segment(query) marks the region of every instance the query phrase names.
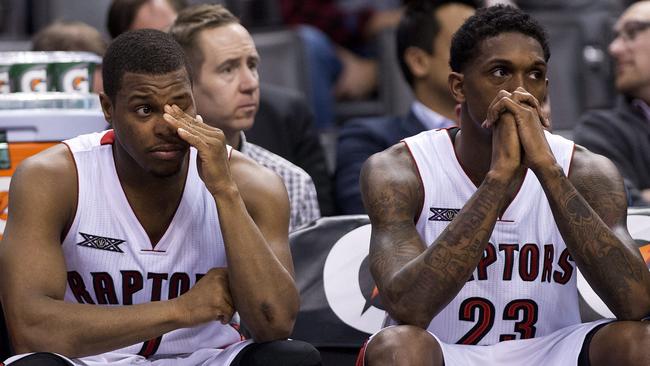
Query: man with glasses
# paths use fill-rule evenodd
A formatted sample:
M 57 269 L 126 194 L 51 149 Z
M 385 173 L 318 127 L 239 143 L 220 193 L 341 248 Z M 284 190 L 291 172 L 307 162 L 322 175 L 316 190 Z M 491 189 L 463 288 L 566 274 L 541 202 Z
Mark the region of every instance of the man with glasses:
M 593 152 L 606 156 L 616 164 L 625 181 L 630 206 L 650 206 L 650 28 L 650 1 L 641 1 L 631 5 L 621 16 L 615 24 L 616 36 L 609 47 L 609 51 L 615 62 L 616 88 L 621 94 L 616 106 L 609 110 L 590 111 L 583 115 L 574 132 L 575 142 L 586 147 Z

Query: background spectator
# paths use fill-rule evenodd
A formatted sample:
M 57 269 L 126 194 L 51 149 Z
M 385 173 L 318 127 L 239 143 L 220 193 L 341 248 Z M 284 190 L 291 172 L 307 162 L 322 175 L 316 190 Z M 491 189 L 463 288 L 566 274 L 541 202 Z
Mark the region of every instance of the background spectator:
M 609 51 L 616 64 L 616 88 L 621 94 L 615 107 L 607 110 L 590 111 L 583 115 L 574 132 L 575 141 L 596 153 L 606 156 L 616 164 L 624 178 L 631 206 L 650 206 L 650 37 L 650 1 L 641 1 L 632 5 L 624 12 L 615 25 L 616 37 L 610 45 Z
M 238 19 L 222 6 L 205 4 L 187 8 L 180 12 L 178 18 L 171 29 L 171 33 L 184 49 L 189 58 L 193 68 L 193 87 L 197 111 L 208 125 L 222 129 L 228 144 L 282 177 L 289 195 L 291 205 L 290 216 L 290 231 L 320 217 L 316 191 L 311 178 L 305 171 L 277 155 L 252 143 L 246 141 L 243 131 L 251 127 L 259 106 L 259 83 L 257 69 L 259 58 L 253 41 L 247 30 L 239 24 Z
M 364 2 L 364 5 L 348 12 L 334 0 L 280 0 L 283 19 L 285 24 L 294 25 L 308 25 L 312 27 L 300 27 L 299 31 L 303 39 L 309 65 L 312 106 L 316 115 L 316 126 L 321 129 L 332 128 L 335 121 L 334 107 L 336 99 L 358 99 L 367 97 L 375 90 L 377 83 L 377 63 L 374 59 L 373 41 L 375 36 L 384 29 L 394 27 L 398 22 L 402 12 L 395 4 L 395 8 L 386 10 L 376 10 L 371 2 Z
M 91 52 L 103 58 L 108 44 L 98 30 L 85 23 L 78 21 L 56 21 L 35 34 L 32 40 L 32 51 L 80 51 Z M 101 64 L 95 66 L 93 78 L 93 91 L 98 92 L 103 91 L 102 72 Z
M 407 5 L 404 14 L 397 29 L 396 39 L 399 64 L 403 75 L 414 93 L 416 99 L 408 115 L 397 117 L 382 117 L 350 120 L 342 126 L 337 145 L 337 158 L 335 179 L 336 185 L 336 199 L 340 212 L 346 214 L 357 214 L 365 212 L 361 198 L 359 183 L 359 174 L 363 163 L 372 155 L 388 148 L 402 139 L 426 130 L 454 126 L 457 119 L 455 109 L 456 103 L 449 91 L 448 80 L 449 70 L 449 48 L 453 34 L 467 18 L 473 14 L 475 6 L 473 1 L 434 0 L 434 1 L 413 1 Z
M 127 30 L 136 29 L 148 28 L 166 31 L 174 21 L 179 10 L 185 5 L 184 1 L 158 0 L 113 0 L 108 11 L 107 22 L 107 29 L 113 39 Z

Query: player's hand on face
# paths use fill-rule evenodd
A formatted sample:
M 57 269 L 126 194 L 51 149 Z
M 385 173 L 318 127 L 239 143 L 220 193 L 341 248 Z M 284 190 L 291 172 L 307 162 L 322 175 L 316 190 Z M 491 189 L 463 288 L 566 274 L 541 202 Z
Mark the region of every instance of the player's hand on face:
M 542 106 L 536 98 L 522 87 L 518 87 L 514 92 L 510 93 L 504 90 L 500 91 L 492 102 L 485 121 L 482 127 L 489 128 L 498 119 L 499 115 L 507 110 L 505 106 L 501 108 L 495 107 L 499 102 L 504 103 L 506 102 L 501 99 L 508 98 L 524 106 L 528 106 L 529 108 L 533 108 L 537 115 L 540 123 L 543 128 L 550 128 L 550 122 L 543 110 Z M 536 123 L 531 125 L 536 126 Z M 526 117 L 522 115 L 521 117 Z
M 523 163 L 534 170 L 539 167 L 552 163 L 555 161 L 549 146 L 544 135 L 544 127 L 548 126 L 549 122 L 544 116 L 540 105 L 537 99 L 520 86 L 512 94 L 502 90 L 497 96 L 490 107 L 486 121 L 484 125 L 489 127 L 493 125 L 498 119 L 501 114 L 508 112 L 514 116 L 520 141 L 523 151 Z
M 498 102 L 505 98 L 510 98 L 512 94 L 502 89 L 496 96 L 488 108 L 486 121 L 482 124 L 484 128 L 490 128 L 493 130 L 492 137 L 492 157 L 491 169 L 505 175 L 505 177 L 511 177 L 521 164 L 521 149 L 514 115 L 506 110 L 502 110 Z
M 189 115 L 176 105 L 166 105 L 164 108 L 164 116 L 165 120 L 177 129 L 178 136 L 192 146 L 197 149 L 198 153 L 197 163 L 199 174 L 209 191 L 214 194 L 225 184 L 231 183 L 226 145 L 227 145 L 224 133 L 219 129 L 203 123 L 202 117 L 198 115 L 195 117 Z
M 522 165 L 522 151 L 518 135 L 515 118 L 511 113 L 507 112 L 501 114 L 497 122 L 492 125 L 493 132 L 492 135 L 492 152 L 491 165 L 490 169 L 504 175 L 507 178 L 512 178 Z
M 224 324 L 229 323 L 235 311 L 229 287 L 227 268 L 213 268 L 207 273 L 186 293 L 177 299 L 182 311 L 188 318 L 187 322 L 188 326 L 193 326 L 216 320 Z

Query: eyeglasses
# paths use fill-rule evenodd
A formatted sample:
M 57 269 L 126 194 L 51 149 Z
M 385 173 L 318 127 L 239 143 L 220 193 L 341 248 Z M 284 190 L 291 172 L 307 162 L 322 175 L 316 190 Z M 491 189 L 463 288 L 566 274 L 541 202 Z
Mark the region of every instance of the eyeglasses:
M 650 21 L 628 21 L 621 26 L 620 30 L 616 30 L 614 33 L 615 39 L 620 37 L 623 41 L 628 42 L 634 41 L 639 34 L 649 28 L 650 28 Z

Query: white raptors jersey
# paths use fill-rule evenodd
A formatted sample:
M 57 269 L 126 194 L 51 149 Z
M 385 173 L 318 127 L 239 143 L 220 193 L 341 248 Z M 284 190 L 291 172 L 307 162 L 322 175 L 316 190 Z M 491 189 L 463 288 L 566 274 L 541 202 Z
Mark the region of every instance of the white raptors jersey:
M 78 201 L 76 215 L 62 246 L 68 272 L 68 284 L 65 296 L 65 301 L 103 305 L 128 305 L 175 298 L 187 291 L 206 273 L 214 267 L 226 267 L 226 255 L 215 202 L 198 175 L 196 165 L 196 150 L 191 147 L 188 173 L 181 201 L 167 231 L 154 247 L 130 206 L 117 176 L 112 150 L 113 131 L 81 136 L 65 141 L 74 156 L 78 175 Z M 199 326 L 172 331 L 156 339 L 124 348 L 114 352 L 146 356 L 184 354 L 203 348 L 223 348 L 241 340 L 240 335 L 233 327 L 216 321 Z
M 574 263 L 558 230 L 544 192 L 534 173 L 529 169 L 523 183 L 515 198 L 496 223 L 480 263 L 459 293 L 431 322 L 428 329 L 444 342 L 453 343 L 486 345 L 505 340 L 539 337 L 580 322 Z M 452 142 L 447 130 L 432 130 L 404 139 L 416 163 L 423 182 L 425 194 L 423 208 L 415 226 L 426 244 L 431 245 L 475 192 L 477 188 L 468 177 L 457 159 Z M 574 149 L 573 142 L 546 132 L 546 137 L 558 163 L 567 175 Z

